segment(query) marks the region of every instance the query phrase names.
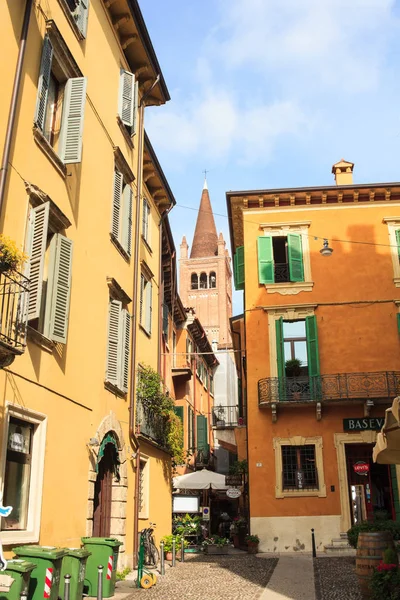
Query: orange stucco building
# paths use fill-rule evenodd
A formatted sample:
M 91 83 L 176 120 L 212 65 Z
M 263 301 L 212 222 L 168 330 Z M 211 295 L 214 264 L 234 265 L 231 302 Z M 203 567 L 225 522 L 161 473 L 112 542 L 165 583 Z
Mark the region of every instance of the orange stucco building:
M 251 531 L 260 535 L 260 551 L 309 551 L 311 547 L 311 528 L 315 529 L 317 550 L 333 551 L 333 547 L 345 550 L 346 542 L 342 534 L 355 522 L 372 518 L 376 515 L 400 519 L 398 487 L 399 467 L 372 463 L 372 449 L 386 409 L 400 390 L 399 320 L 400 292 L 400 183 L 354 185 L 352 180 L 353 164 L 343 160 L 332 167 L 336 183 L 322 187 L 227 192 L 236 288 L 244 290 L 244 313 L 242 319 L 232 320 L 232 330 L 242 330 L 241 341 L 245 351 L 242 391 L 246 390 Z M 235 348 L 239 336 L 232 335 Z

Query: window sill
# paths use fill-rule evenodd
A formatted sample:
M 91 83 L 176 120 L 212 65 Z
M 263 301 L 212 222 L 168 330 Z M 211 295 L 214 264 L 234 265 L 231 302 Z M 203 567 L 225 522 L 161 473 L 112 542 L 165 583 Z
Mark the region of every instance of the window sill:
M 151 255 L 153 254 L 152 250 L 148 242 L 142 234 L 141 237 L 142 241 L 147 249 Z
M 143 325 L 139 324 L 139 327 L 145 334 L 150 340 L 151 337 L 151 332 L 148 332 Z
M 147 520 L 149 519 L 149 515 L 147 513 L 143 514 L 141 512 L 138 516 L 139 519 L 142 520 Z
M 114 235 L 113 233 L 110 233 L 110 237 L 111 241 L 125 260 L 129 262 L 131 257 L 130 256 L 122 246 L 120 242 L 118 240 Z
M 35 141 L 43 152 L 45 154 L 56 169 L 63 178 L 66 178 L 67 174 L 67 168 L 61 160 L 53 148 L 44 136 L 40 129 L 36 125 L 33 128 L 33 133 Z
M 105 389 L 106 389 L 115 395 L 123 399 L 127 399 L 127 394 L 128 393 L 124 392 L 115 385 L 108 381 L 105 381 L 104 384 Z
M 42 349 L 46 351 L 51 354 L 56 346 L 54 342 L 46 337 L 37 330 L 32 327 L 28 325 L 27 332 L 28 340 L 34 343 Z
M 396 287 L 400 287 L 400 277 L 395 277 L 393 280 Z
M 0 534 L 3 546 L 14 546 L 18 544 L 22 544 L 37 543 L 39 540 L 39 536 L 36 532 L 28 530 L 24 531 L 10 530 L 1 530 Z
M 122 121 L 119 115 L 117 115 L 116 120 L 117 118 L 117 123 L 120 129 L 125 140 L 130 148 L 133 149 L 134 147 L 133 141 L 127 129 L 125 124 Z
M 60 4 L 67 19 L 76 36 L 79 41 L 81 41 L 85 39 L 78 27 L 74 18 L 73 17 L 71 12 L 66 1 L 67 0 L 59 0 L 59 4 Z
M 290 491 L 283 491 L 280 489 L 276 489 L 276 493 L 275 495 L 277 499 L 282 498 L 291 498 L 314 497 L 320 497 L 322 498 L 327 496 L 325 486 L 320 490 L 306 490 L 302 491 L 298 490 Z
M 314 282 L 286 282 L 282 283 L 270 284 L 265 284 L 265 287 L 268 293 L 278 293 L 282 295 L 295 295 L 301 292 L 311 292 L 314 286 Z

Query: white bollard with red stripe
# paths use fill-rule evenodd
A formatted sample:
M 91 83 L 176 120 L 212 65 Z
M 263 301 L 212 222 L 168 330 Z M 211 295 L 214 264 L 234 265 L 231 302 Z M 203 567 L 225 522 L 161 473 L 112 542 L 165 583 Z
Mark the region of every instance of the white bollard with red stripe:
M 110 555 L 108 559 L 107 571 L 106 578 L 107 580 L 111 580 L 112 576 L 113 562 L 113 555 Z
M 44 589 L 43 596 L 45 599 L 49 599 L 50 597 L 53 579 L 53 568 L 48 568 L 47 567 L 45 576 Z

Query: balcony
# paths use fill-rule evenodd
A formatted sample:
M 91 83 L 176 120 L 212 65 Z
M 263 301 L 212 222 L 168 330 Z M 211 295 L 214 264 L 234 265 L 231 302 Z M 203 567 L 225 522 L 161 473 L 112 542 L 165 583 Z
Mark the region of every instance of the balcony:
M 321 403 L 365 403 L 365 412 L 368 417 L 370 407 L 377 403 L 385 403 L 392 402 L 393 398 L 400 393 L 400 371 L 385 372 L 343 373 L 324 375 L 316 377 L 303 377 L 265 378 L 258 381 L 258 398 L 260 407 L 269 406 L 273 409 L 273 420 L 276 420 L 276 406 L 293 406 L 317 404 L 317 418 L 320 417 Z
M 166 418 L 145 407 L 139 402 L 136 403 L 136 434 L 142 436 L 153 442 L 165 449 L 167 448 L 166 427 Z
M 289 265 L 288 263 L 275 263 L 274 266 L 274 277 L 275 283 L 289 282 L 290 280 Z
M 193 374 L 191 366 L 190 356 L 183 354 L 175 354 L 173 358 L 173 362 L 171 372 L 172 370 L 172 377 L 179 378 L 184 381 L 190 380 Z
M 213 425 L 216 429 L 235 428 L 233 427 L 243 426 L 245 422 L 244 418 L 239 416 L 239 411 L 237 406 L 226 406 L 218 405 L 213 408 L 212 415 Z
M 20 355 L 24 353 L 26 345 L 27 325 L 29 294 L 29 280 L 21 274 L 14 271 L 8 272 L 0 272 L 0 368 L 10 365 L 13 361 L 16 355 Z
M 215 458 L 212 452 L 208 449 L 200 449 L 196 450 L 195 455 L 195 469 L 201 469 L 205 468 L 209 470 L 215 470 Z

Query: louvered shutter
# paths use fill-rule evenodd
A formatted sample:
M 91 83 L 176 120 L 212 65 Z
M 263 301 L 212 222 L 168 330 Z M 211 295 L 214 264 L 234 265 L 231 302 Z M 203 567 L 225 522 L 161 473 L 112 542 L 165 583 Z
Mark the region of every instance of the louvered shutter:
M 120 364 L 121 369 L 119 387 L 124 393 L 128 393 L 129 369 L 130 343 L 131 317 L 128 311 L 124 309 L 121 314 L 121 328 L 120 333 L 121 337 L 120 344 L 121 348 L 120 353 L 121 357 Z
M 129 185 L 125 185 L 123 192 L 122 231 L 122 236 L 121 243 L 124 249 L 130 257 L 131 256 L 132 238 L 132 211 L 133 195 L 131 187 Z
M 398 332 L 400 335 L 400 313 L 397 313 L 397 322 Z
M 87 81 L 85 77 L 68 79 L 65 87 L 63 107 L 59 144 L 59 154 L 62 161 L 66 164 L 80 163 L 82 154 L 82 142 Z
M 244 246 L 242 246 L 237 248 L 234 258 L 234 276 L 235 286 L 236 290 L 243 290 L 244 288 Z
M 131 131 L 132 135 L 136 134 L 137 132 L 138 115 L 139 103 L 139 82 L 135 80 L 134 87 L 134 92 L 133 113 L 133 123 Z
M 115 238 L 119 241 L 120 239 L 121 205 L 123 185 L 123 176 L 119 171 L 115 170 L 114 173 L 113 188 L 112 213 L 111 232 Z
M 71 286 L 73 241 L 60 234 L 55 234 L 51 240 L 46 302 L 46 310 L 44 332 L 46 337 L 58 343 L 66 344 L 67 340 Z
M 271 236 L 260 236 L 257 241 L 258 247 L 258 264 L 259 284 L 270 284 L 275 282 L 274 269 L 273 244 Z
M 147 240 L 147 203 L 145 199 L 143 199 L 142 208 L 142 235 L 145 240 Z
M 145 285 L 146 297 L 146 324 L 145 326 L 146 330 L 149 334 L 151 333 L 152 323 L 152 285 L 151 281 L 148 281 L 146 287 Z
M 73 14 L 74 17 L 79 30 L 83 38 L 86 38 L 87 30 L 88 17 L 89 3 L 90 0 L 79 0 L 79 4 Z
M 42 298 L 43 278 L 44 260 L 47 241 L 50 202 L 47 202 L 39 206 L 30 210 L 29 224 L 27 246 L 27 253 L 30 258 L 27 272 L 27 276 L 30 281 L 30 288 L 28 310 L 28 320 L 40 317 L 40 311 Z
M 188 430 L 188 450 L 192 450 L 194 445 L 193 442 L 193 411 L 189 405 L 188 408 L 188 412 L 187 410 L 188 418 L 188 427 L 187 432 Z
M 133 127 L 134 119 L 134 106 L 135 84 L 135 77 L 133 73 L 121 69 L 120 76 L 119 103 L 119 115 L 123 123 L 129 127 Z
M 110 298 L 109 308 L 108 325 L 107 352 L 106 380 L 113 385 L 118 386 L 120 381 L 121 363 L 121 337 L 122 321 L 121 316 L 122 302 Z
M 288 244 L 288 256 L 289 266 L 290 282 L 300 282 L 304 281 L 303 253 L 302 252 L 302 240 L 300 234 L 288 234 L 287 238 Z
M 202 415 L 197 415 L 197 449 L 205 451 L 208 450 L 208 433 L 207 428 L 208 430 L 207 418 Z
M 143 274 L 141 274 L 140 298 L 140 304 L 139 321 L 140 325 L 144 326 L 143 315 L 144 295 L 145 285 L 145 279 Z
M 315 401 L 320 393 L 320 383 L 319 379 L 320 374 L 319 353 L 316 316 L 314 315 L 306 317 L 306 326 L 307 348 L 308 370 L 310 381 L 310 388 L 311 396 Z
M 177 417 L 181 420 L 183 426 L 184 420 L 184 408 L 181 406 L 174 406 L 173 410 Z
M 398 229 L 395 231 L 397 247 L 399 258 L 400 261 L 400 229 Z
M 34 122 L 43 132 L 45 122 L 46 108 L 47 103 L 53 53 L 53 48 L 49 38 L 45 35 L 43 46 L 40 69 L 38 85 L 38 92 Z

